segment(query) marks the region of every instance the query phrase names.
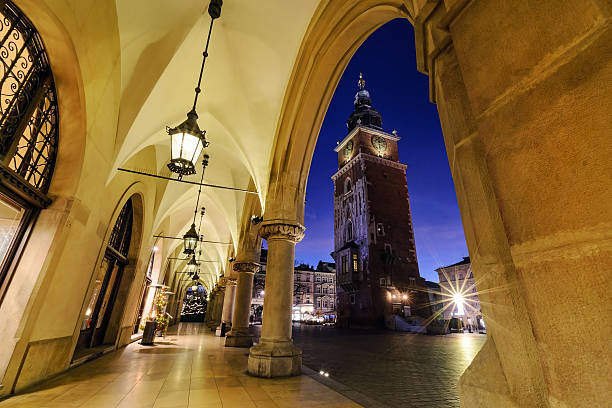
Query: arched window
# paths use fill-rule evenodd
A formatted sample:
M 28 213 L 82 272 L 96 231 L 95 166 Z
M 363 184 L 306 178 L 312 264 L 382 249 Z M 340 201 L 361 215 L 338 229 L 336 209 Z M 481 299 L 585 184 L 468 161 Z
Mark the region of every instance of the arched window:
M 14 269 L 13 260 L 18 258 L 18 254 L 27 238 L 27 233 L 40 209 L 48 206 L 51 202 L 47 195 L 54 167 L 58 141 L 58 114 L 56 94 L 52 73 L 42 40 L 32 24 L 10 0 L 0 2 L 0 200 L 0 294 L 4 293 Z
M 352 183 L 350 178 L 346 178 L 344 188 L 344 192 L 347 193 L 351 191 L 352 189 Z

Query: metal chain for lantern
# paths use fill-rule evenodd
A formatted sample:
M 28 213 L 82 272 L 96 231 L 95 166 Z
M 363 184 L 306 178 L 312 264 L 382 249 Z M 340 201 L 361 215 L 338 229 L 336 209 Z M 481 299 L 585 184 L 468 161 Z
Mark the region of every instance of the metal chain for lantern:
M 222 0 L 211 0 L 208 10 L 211 19 L 200 71 L 197 84 L 192 108 L 187 114 L 187 119 L 177 126 L 173 128 L 167 127 L 167 131 L 171 138 L 171 159 L 167 166 L 174 173 L 178 174 L 179 179 L 186 175 L 195 174 L 195 162 L 200 155 L 203 149 L 209 145 L 205 137 L 206 131 L 200 129 L 197 122 L 198 116 L 196 110 L 197 101 L 201 90 L 201 83 L 203 75 L 205 63 L 208 56 L 208 52 L 214 20 L 220 17 L 221 9 L 223 3 Z
M 214 20 L 220 17 L 222 0 L 211 0 L 208 10 L 211 19 L 200 71 L 197 84 L 192 109 L 187 115 L 187 120 L 174 128 L 167 128 L 168 133 L 171 137 L 171 158 L 168 168 L 173 172 L 178 174 L 179 180 L 185 175 L 196 174 L 194 161 L 200 156 L 203 149 L 209 145 L 205 138 L 205 132 L 198 127 L 196 108 L 198 97 L 201 91 L 201 83 L 210 42 Z M 183 237 L 184 243 L 184 253 L 192 256 L 195 263 L 195 250 L 200 237 L 200 228 L 196 231 L 196 220 L 205 169 L 208 164 L 209 156 L 204 154 L 202 162 L 202 171 L 192 225 Z

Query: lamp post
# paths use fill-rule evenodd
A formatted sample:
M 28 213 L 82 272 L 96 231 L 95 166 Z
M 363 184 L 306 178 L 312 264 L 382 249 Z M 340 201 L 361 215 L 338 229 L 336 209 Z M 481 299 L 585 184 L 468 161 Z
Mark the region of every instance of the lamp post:
M 462 294 L 460 293 L 456 293 L 453 295 L 453 299 L 457 307 L 457 311 L 456 314 L 461 327 L 459 328 L 463 333 L 463 324 L 464 308 L 463 304 L 464 302 L 464 298 Z

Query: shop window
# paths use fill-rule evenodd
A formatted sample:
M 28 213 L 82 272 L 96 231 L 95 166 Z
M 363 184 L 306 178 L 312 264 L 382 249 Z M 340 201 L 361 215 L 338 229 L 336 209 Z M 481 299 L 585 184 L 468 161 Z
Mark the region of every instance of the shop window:
M 0 297 L 5 293 L 15 268 L 14 259 L 18 259 L 34 221 L 40 210 L 47 207 L 52 201 L 47 195 L 55 163 L 58 140 L 58 113 L 55 87 L 51 70 L 42 40 L 32 24 L 11 1 L 2 1 L 0 5 L 0 50 L 0 59 L 4 68 L 1 72 L 2 80 L 0 104 Z
M 106 331 L 109 326 L 112 313 L 122 280 L 124 267 L 128 264 L 128 256 L 131 240 L 133 217 L 132 199 L 128 199 L 122 208 L 114 225 L 104 252 L 104 256 L 96 273 L 95 285 L 85 313 L 82 319 L 81 328 L 75 351 L 75 358 L 85 349 L 98 346 L 105 342 Z
M 358 255 L 356 254 L 352 254 L 352 261 L 353 271 L 356 272 L 358 271 Z

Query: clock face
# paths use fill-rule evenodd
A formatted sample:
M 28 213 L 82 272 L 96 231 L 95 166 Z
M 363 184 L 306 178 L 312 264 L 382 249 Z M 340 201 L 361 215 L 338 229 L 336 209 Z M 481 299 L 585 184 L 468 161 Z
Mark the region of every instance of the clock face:
M 353 148 L 353 142 L 351 139 L 346 145 L 344 149 L 344 154 L 345 158 L 351 157 L 349 156 L 351 155 Z
M 380 153 L 384 152 L 386 149 L 386 141 L 383 137 L 379 136 L 373 136 L 372 139 L 372 144 L 376 150 Z

